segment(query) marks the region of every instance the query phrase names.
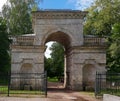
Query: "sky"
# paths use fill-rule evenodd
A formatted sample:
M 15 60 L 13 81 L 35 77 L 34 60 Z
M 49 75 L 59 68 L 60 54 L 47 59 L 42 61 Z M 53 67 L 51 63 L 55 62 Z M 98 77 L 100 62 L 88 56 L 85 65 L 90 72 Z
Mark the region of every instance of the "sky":
M 83 10 L 91 5 L 94 1 L 95 0 L 43 0 L 43 1 L 40 6 L 41 9 L 68 9 L 79 10 Z
M 4 2 L 5 4 L 7 0 L 0 0 L 0 13 L 2 9 L 2 7 L 4 4 Z
M 79 10 L 83 10 L 91 5 L 94 1 L 95 0 L 42 0 L 44 1 L 40 4 L 40 8 L 43 9 L 68 9 Z M 0 12 L 2 9 L 2 7 L 4 3 L 6 3 L 7 0 L 0 0 Z
M 79 10 L 83 10 L 89 7 L 94 1 L 95 0 L 43 0 L 40 5 L 39 4 L 40 9 L 64 9 Z M 50 57 L 51 50 L 50 52 L 49 48 L 52 43 L 48 43 L 47 46 L 48 46 L 45 53 L 45 56 Z M 7 0 L 0 0 L 0 12 L 1 12 L 3 4 L 6 3 Z

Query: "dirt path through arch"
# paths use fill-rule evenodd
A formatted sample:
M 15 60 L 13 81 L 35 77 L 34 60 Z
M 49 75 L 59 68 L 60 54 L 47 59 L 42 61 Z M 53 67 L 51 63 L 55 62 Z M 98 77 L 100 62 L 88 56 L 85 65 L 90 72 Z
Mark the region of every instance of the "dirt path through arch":
M 64 89 L 63 84 L 58 82 L 54 83 L 56 82 L 48 82 L 48 98 L 57 99 L 54 101 L 102 101 L 102 99 L 96 99 L 93 93 L 84 92 L 80 92 L 68 90 Z

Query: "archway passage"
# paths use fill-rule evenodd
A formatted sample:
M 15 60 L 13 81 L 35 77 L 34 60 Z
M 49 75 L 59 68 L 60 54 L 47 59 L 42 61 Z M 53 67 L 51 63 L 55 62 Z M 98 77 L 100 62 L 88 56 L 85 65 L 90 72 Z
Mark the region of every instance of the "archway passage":
M 55 52 L 57 53 L 52 53 L 51 61 L 53 62 L 52 65 L 54 67 L 50 67 L 53 68 L 53 72 L 52 70 L 53 73 L 55 68 L 57 70 L 56 73 L 58 74 L 55 74 L 59 77 L 55 78 L 56 77 L 54 73 L 52 74 L 54 78 L 55 79 L 59 82 L 53 82 L 55 83 L 51 82 L 48 82 L 48 88 L 57 89 L 62 89 L 66 88 L 67 84 L 67 81 L 70 81 L 66 79 L 70 78 L 68 77 L 67 76 L 66 71 L 68 67 L 67 68 L 67 64 L 66 59 L 67 61 L 66 54 L 67 56 L 66 51 L 68 51 L 70 49 L 71 45 L 71 38 L 66 33 L 59 31 L 52 33 L 46 38 L 45 44 L 47 42 L 54 41 L 53 46 L 54 44 L 53 49 L 54 47 L 53 52 Z M 61 52 L 59 52 L 59 50 L 63 51 L 62 55 Z M 57 55 L 58 55 L 61 54 L 61 56 L 58 57 Z M 49 74 L 49 68 L 48 70 L 48 76 Z M 59 62 L 63 62 L 63 66 L 62 63 Z M 58 51 L 58 54 L 57 52 Z M 49 60 L 50 62 L 50 59 Z

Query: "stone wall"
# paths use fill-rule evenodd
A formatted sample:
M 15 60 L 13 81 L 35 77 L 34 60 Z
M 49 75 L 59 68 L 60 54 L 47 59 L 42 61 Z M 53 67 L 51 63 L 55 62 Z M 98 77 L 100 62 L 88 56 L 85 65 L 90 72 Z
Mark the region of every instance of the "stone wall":
M 25 79 L 27 75 L 28 77 L 29 78 L 30 78 L 31 74 L 33 76 L 32 72 L 33 73 L 43 73 L 44 71 L 44 49 L 45 51 L 44 47 L 40 46 L 42 47 L 34 46 L 15 46 L 15 44 L 12 48 L 12 57 L 10 58 L 12 58 L 11 62 L 12 60 L 11 77 L 11 89 L 22 89 L 25 87 L 23 86 L 30 85 L 30 86 L 32 89 L 41 88 L 42 84 L 42 80 L 41 83 L 39 80 L 35 81 L 35 80 L 36 79 Z M 37 86 L 36 84 L 35 86 L 35 82 L 38 82 Z M 17 78 L 18 76 L 18 80 Z
M 64 32 L 66 34 L 68 34 L 71 39 L 70 40 L 72 46 L 82 45 L 83 43 L 83 31 L 82 22 L 83 24 L 82 20 L 74 19 L 67 19 L 57 20 L 59 19 L 54 20 L 54 19 L 52 20 L 50 19 L 46 21 L 46 18 L 45 20 L 43 19 L 38 19 L 37 21 L 35 27 L 36 27 L 35 30 L 36 34 L 35 32 L 36 35 L 35 44 L 40 45 L 40 44 L 44 45 L 45 43 L 51 41 L 55 41 L 53 40 L 57 41 L 56 38 L 52 40 L 47 40 L 47 39 L 50 35 L 51 34 L 52 34 L 59 31 Z M 43 24 L 39 23 L 37 23 L 38 22 L 43 22 Z M 50 23 L 50 25 L 47 24 Z M 74 23 L 76 22 L 77 24 Z M 57 24 L 60 23 L 62 24 Z M 80 28 L 79 30 L 77 29 Z
M 19 47 L 17 46 L 13 46 L 12 49 L 12 58 L 11 62 L 12 60 L 12 65 L 11 72 L 15 73 L 20 72 L 21 68 L 23 64 L 30 63 L 33 67 L 34 68 L 32 72 L 33 73 L 38 73 L 36 72 L 40 73 L 43 73 L 44 71 L 44 67 L 43 69 L 44 65 L 44 48 L 39 46 L 40 47 L 32 46 L 28 47 L 30 46 L 23 46 Z
M 29 41 L 29 36 L 23 41 L 22 42 L 20 37 L 19 43 L 12 45 L 12 65 L 11 72 L 21 72 L 21 67 L 25 68 L 27 67 L 22 67 L 26 64 L 31 64 L 32 68 L 30 72 L 29 69 L 28 72 L 37 73 L 43 73 L 44 71 L 44 52 L 46 48 L 45 45 L 48 42 L 52 41 L 56 41 L 60 43 L 64 46 L 65 50 L 65 72 L 64 70 L 65 78 L 65 82 L 64 86 L 67 88 L 74 90 L 83 90 L 84 88 L 93 89 L 95 80 L 95 75 L 96 71 L 105 71 L 106 59 L 106 50 L 102 42 L 103 40 L 99 38 L 95 38 L 91 39 L 84 38 L 83 33 L 83 19 L 86 14 L 86 12 L 76 11 L 71 11 L 44 11 L 34 12 L 33 15 L 33 27 L 35 36 L 30 40 Z M 23 69 L 22 70 L 22 72 L 26 71 L 28 70 Z M 28 40 L 30 45 L 26 44 Z M 85 42 L 86 39 L 86 44 Z

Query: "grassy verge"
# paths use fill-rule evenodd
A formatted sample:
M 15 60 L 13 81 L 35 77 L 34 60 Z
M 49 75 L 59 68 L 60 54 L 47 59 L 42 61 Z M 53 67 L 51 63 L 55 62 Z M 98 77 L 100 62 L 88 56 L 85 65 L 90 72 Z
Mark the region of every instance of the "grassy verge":
M 58 78 L 57 77 L 53 77 L 53 78 L 48 77 L 48 81 L 51 82 L 58 82 Z
M 31 90 L 33 91 L 27 90 L 10 90 L 9 93 L 10 95 L 15 94 L 15 95 L 20 94 L 20 95 L 23 94 L 29 95 L 27 94 L 34 95 L 44 95 L 45 93 L 45 92 L 38 90 Z M 8 87 L 6 86 L 0 86 L 0 95 L 3 95 L 8 94 Z
M 85 91 L 83 92 L 83 91 L 79 93 L 81 94 L 87 95 L 94 96 L 94 92 L 90 91 Z

